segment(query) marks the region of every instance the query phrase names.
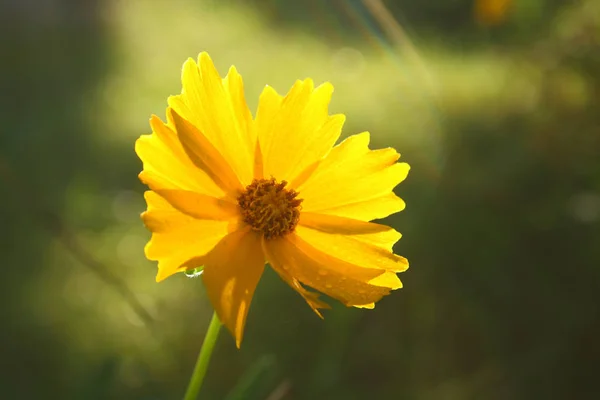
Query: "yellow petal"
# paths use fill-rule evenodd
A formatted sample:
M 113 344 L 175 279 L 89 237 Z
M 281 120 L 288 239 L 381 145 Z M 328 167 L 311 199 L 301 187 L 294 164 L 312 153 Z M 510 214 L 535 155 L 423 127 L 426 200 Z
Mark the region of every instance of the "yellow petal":
M 253 170 L 254 168 L 253 178 L 262 178 L 262 159 L 252 116 L 245 99 L 243 81 L 241 76 L 238 72 L 236 68 L 231 66 L 227 75 L 223 80 L 223 85 L 230 96 L 235 115 L 239 117 L 239 122 L 243 132 L 247 132 L 247 150 L 250 156 L 250 160 L 254 163 Z M 249 179 L 245 175 L 243 179 Z M 248 170 L 252 173 L 252 168 Z M 241 183 L 246 184 L 244 180 Z
M 318 230 L 326 233 L 330 233 L 336 235 L 348 235 L 364 242 L 392 252 L 394 244 L 401 238 L 401 234 L 392 228 L 385 225 L 342 217 L 324 214 L 307 213 L 303 212 L 300 216 L 299 224 L 303 226 Z
M 396 163 L 400 155 L 393 149 L 369 150 L 369 134 L 365 132 L 348 138 L 339 145 L 333 148 L 327 156 L 316 168 L 306 181 L 297 188 L 303 201 L 303 211 L 342 216 L 366 221 L 387 216 L 404 208 L 404 202 L 393 194 L 392 189 L 407 177 L 409 169 L 408 163 Z
M 319 309 L 330 309 L 331 307 L 326 303 L 319 299 L 319 294 L 305 289 L 297 279 L 289 273 L 287 269 L 283 266 L 278 264 L 273 263 L 278 261 L 273 257 L 270 265 L 285 282 L 300 294 L 315 313 L 321 318 L 323 317 Z M 262 242 L 264 254 L 267 254 L 267 247 L 264 239 Z
M 195 166 L 205 171 L 227 194 L 240 193 L 243 189 L 240 182 L 228 163 L 219 152 L 196 127 L 169 108 L 170 116 L 177 131 L 177 133 L 185 151 Z
M 280 180 L 291 181 L 309 167 L 326 155 L 339 137 L 345 119 L 343 115 L 328 116 L 328 106 L 333 90 L 332 84 L 326 83 L 314 89 L 312 80 L 308 79 L 304 81 L 297 81 L 283 99 L 270 87 L 266 87 L 260 97 L 256 120 L 256 128 L 263 158 L 263 173 L 265 177 L 273 176 Z
M 395 271 L 386 271 L 386 272 L 370 280 L 369 284 L 376 286 L 386 287 L 394 290 L 402 288 L 403 286 Z
M 301 283 L 339 300 L 347 306 L 358 306 L 376 302 L 386 295 L 393 289 L 401 287 L 399 280 L 391 278 L 394 273 L 389 273 L 382 269 L 363 268 L 333 257 L 317 250 L 294 234 L 282 238 L 265 242 L 266 256 L 269 263 L 279 269 L 286 271 Z M 385 273 L 384 281 L 376 279 Z
M 230 166 L 237 178 L 244 187 L 251 183 L 254 176 L 253 166 L 256 149 L 256 135 L 253 130 L 251 116 L 246 104 L 243 91 L 243 82 L 241 77 L 233 67 L 226 78 L 221 78 L 214 65 L 207 53 L 200 53 L 197 65 L 192 59 L 188 59 L 182 69 L 182 95 L 169 97 L 169 105 L 186 120 L 196 127 L 219 152 Z
M 301 216 L 300 224 L 296 228 L 296 234 L 308 244 L 318 250 L 338 259 L 367 268 L 383 269 L 387 271 L 402 272 L 408 268 L 408 261 L 403 257 L 397 256 L 390 251 L 393 244 L 390 239 L 399 239 L 400 235 L 394 229 L 381 225 L 364 222 L 362 224 L 376 225 L 373 227 L 382 229 L 378 232 L 371 228 L 370 233 L 368 227 L 358 226 L 361 222 L 340 218 L 340 220 L 346 220 L 346 224 L 340 221 L 339 229 L 319 229 L 318 221 L 312 224 L 313 228 L 305 226 L 306 222 L 306 217 Z M 373 240 L 388 240 L 384 247 L 373 244 Z M 352 225 L 357 229 L 352 231 Z
M 157 190 L 156 193 L 170 203 L 173 207 L 182 212 L 197 219 L 220 220 L 230 220 L 239 217 L 239 209 L 238 205 L 224 199 L 219 199 L 194 192 L 179 190 Z
M 231 66 L 226 77 L 223 80 L 223 85 L 227 94 L 228 94 L 234 111 L 234 115 L 238 118 L 238 122 L 242 131 L 247 133 L 250 137 L 246 138 L 251 140 L 252 144 L 255 144 L 256 140 L 255 133 L 253 130 L 253 119 L 245 98 L 243 81 L 241 76 L 235 67 Z
M 210 300 L 220 319 L 235 337 L 237 347 L 239 348 L 242 342 L 246 318 L 254 292 L 264 269 L 265 259 L 262 252 L 259 236 L 248 229 L 242 229 L 234 232 L 225 237 L 205 259 L 203 278 Z
M 193 164 L 185 152 L 175 132 L 167 126 L 156 116 L 152 116 L 150 123 L 153 131 L 152 135 L 143 135 L 136 141 L 135 151 L 143 162 L 143 169 L 139 178 L 153 190 L 168 189 L 178 189 L 192 191 L 215 197 L 222 197 L 225 192 L 211 179 L 207 173 Z
M 146 226 L 152 233 L 152 237 L 145 248 L 146 257 L 151 260 L 157 260 L 159 269 L 156 280 L 160 281 L 175 273 L 191 267 L 202 266 L 190 263 L 211 251 L 218 242 L 229 233 L 230 222 L 226 220 L 213 220 L 197 219 L 183 213 L 175 208 L 166 200 L 153 191 L 146 191 L 145 198 L 149 209 L 141 215 Z
M 392 192 L 388 194 L 372 199 L 346 204 L 336 207 L 332 207 L 325 210 L 316 211 L 326 214 L 343 217 L 351 218 L 364 221 L 370 221 L 376 219 L 382 219 L 394 213 L 402 211 L 405 207 L 405 202 L 399 197 Z

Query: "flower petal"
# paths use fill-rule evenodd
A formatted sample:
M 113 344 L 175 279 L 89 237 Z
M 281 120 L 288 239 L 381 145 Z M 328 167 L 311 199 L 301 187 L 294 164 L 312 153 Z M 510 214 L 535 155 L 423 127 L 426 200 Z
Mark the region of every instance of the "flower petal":
M 197 219 L 181 212 L 174 207 L 165 199 L 153 191 L 145 191 L 145 198 L 149 209 L 141 215 L 146 226 L 152 233 L 152 237 L 145 248 L 146 257 L 151 260 L 157 260 L 159 270 L 155 280 L 160 281 L 176 273 L 191 267 L 196 267 L 201 265 L 190 265 L 194 260 L 210 252 L 219 241 L 229 233 L 231 223 L 227 220 L 213 220 Z
M 405 207 L 405 202 L 399 197 L 392 192 L 388 194 L 380 197 L 352 203 L 317 211 L 320 213 L 366 221 L 370 221 L 376 219 L 382 219 L 392 214 L 402 211 Z
M 343 115 L 328 116 L 328 106 L 333 90 L 332 84 L 326 83 L 314 89 L 312 80 L 308 79 L 304 81 L 297 81 L 288 93 L 283 99 L 270 87 L 266 87 L 260 97 L 256 120 L 256 127 L 263 159 L 263 171 L 264 177 L 274 176 L 279 180 L 291 181 L 303 171 L 326 155 L 339 137 L 345 119 Z
M 339 300 L 347 306 L 362 306 L 377 302 L 392 290 L 401 287 L 401 283 L 394 273 L 381 269 L 363 268 L 336 258 L 319 251 L 293 233 L 281 239 L 266 241 L 265 246 L 267 260 L 274 268 L 283 270 L 303 284 L 310 286 L 321 292 Z
M 324 318 L 319 309 L 330 309 L 331 307 L 326 303 L 319 299 L 319 294 L 305 289 L 299 281 L 293 276 L 289 272 L 284 266 L 271 263 L 270 265 L 285 282 L 300 294 L 315 313 L 321 318 Z M 266 240 L 262 240 L 262 244 L 264 253 L 267 254 Z
M 135 151 L 143 162 L 143 170 L 140 174 L 140 180 L 154 190 L 165 189 L 178 189 L 192 191 L 215 197 L 222 197 L 224 192 L 205 171 L 195 166 L 185 152 L 175 132 L 161 121 L 157 116 L 153 115 L 150 120 L 150 124 L 153 131 L 152 135 L 143 135 L 135 142 Z
M 224 199 L 220 199 L 193 192 L 181 190 L 156 190 L 155 192 L 170 203 L 176 209 L 190 216 L 198 219 L 217 220 L 230 220 L 239 217 L 239 209 L 237 205 Z
M 398 153 L 392 148 L 377 150 L 368 149 L 369 137 L 368 131 L 350 137 L 332 149 L 325 159 L 320 163 L 306 181 L 297 188 L 303 201 L 303 211 L 342 216 L 366 221 L 387 216 L 404 208 L 404 202 L 393 194 L 392 189 L 407 177 L 409 169 L 408 163 L 396 163 L 399 157 Z
M 245 322 L 253 295 L 264 269 L 265 260 L 261 247 L 259 235 L 247 229 L 240 229 L 226 236 L 205 259 L 203 278 L 210 300 L 220 319 L 235 337 L 237 347 L 239 348 L 243 337 Z
M 223 85 L 230 96 L 235 115 L 239 118 L 239 122 L 243 131 L 247 133 L 247 137 L 248 141 L 245 148 L 249 153 L 250 159 L 254 164 L 254 172 L 251 176 L 254 178 L 258 178 L 262 177 L 262 159 L 252 116 L 245 99 L 243 81 L 241 76 L 235 67 L 231 66 L 227 75 L 223 80 Z M 242 180 L 242 183 L 247 185 L 246 181 Z M 245 170 L 251 166 L 249 164 Z M 249 178 L 245 175 L 244 179 Z M 249 168 L 248 171 L 253 172 Z
M 169 97 L 169 105 L 181 116 L 195 126 L 220 153 L 244 187 L 251 183 L 254 176 L 253 166 L 256 147 L 256 136 L 252 128 L 251 116 L 246 104 L 243 89 L 243 81 L 235 68 L 231 68 L 227 76 L 222 80 L 220 76 L 208 54 L 203 52 L 199 56 L 197 65 L 192 59 L 188 59 L 182 69 L 182 81 L 183 89 L 181 94 Z
M 195 126 L 180 116 L 173 109 L 167 109 L 172 120 L 184 149 L 195 166 L 204 171 L 227 193 L 230 195 L 241 192 L 243 188 L 234 172 L 223 156 L 219 152 Z
M 408 261 L 403 257 L 396 255 L 391 251 L 393 244 L 402 236 L 392 228 L 383 225 L 344 218 L 313 214 L 302 214 L 299 224 L 296 228 L 296 234 L 308 244 L 318 250 L 338 259 L 367 268 L 383 269 L 387 271 L 402 272 L 408 269 Z

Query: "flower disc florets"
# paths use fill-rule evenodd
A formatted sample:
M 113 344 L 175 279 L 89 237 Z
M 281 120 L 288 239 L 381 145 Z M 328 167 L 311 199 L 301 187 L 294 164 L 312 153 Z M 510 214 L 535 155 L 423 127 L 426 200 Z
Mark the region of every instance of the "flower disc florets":
M 279 184 L 274 178 L 270 179 L 254 179 L 252 183 L 246 187 L 245 191 L 237 198 L 241 211 L 243 221 L 252 227 L 253 230 L 263 234 L 265 239 L 271 239 L 281 237 L 293 232 L 299 220 L 300 214 L 300 205 L 303 199 L 297 199 L 298 192 L 285 188 L 287 182 L 282 180 Z

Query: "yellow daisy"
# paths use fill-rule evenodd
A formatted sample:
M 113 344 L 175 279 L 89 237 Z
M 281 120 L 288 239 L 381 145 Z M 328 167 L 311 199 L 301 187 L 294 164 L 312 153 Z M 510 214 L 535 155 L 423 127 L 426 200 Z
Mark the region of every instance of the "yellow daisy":
M 234 336 L 238 347 L 242 340 L 245 322 L 253 294 L 267 263 L 322 317 L 319 310 L 328 307 L 309 287 L 338 300 L 347 306 L 370 308 L 386 294 L 402 286 L 396 274 L 409 268 L 407 260 L 393 253 L 392 246 L 402 236 L 389 226 L 368 222 L 402 210 L 406 204 L 391 190 L 407 176 L 409 164 L 397 162 L 399 155 L 394 149 L 369 150 L 369 132 L 351 136 L 336 146 L 345 119 L 344 115 L 329 115 L 327 108 L 334 88 L 328 82 L 315 88 L 311 79 L 297 81 L 284 97 L 267 85 L 260 96 L 256 118 L 252 117 L 245 101 L 242 78 L 233 66 L 225 77 L 221 78 L 208 54 L 201 53 L 197 63 L 189 58 L 182 68 L 182 94 L 169 97 L 166 122 L 153 115 L 150 120 L 152 134 L 140 136 L 134 149 L 144 163 L 140 178 L 151 189 L 144 194 L 148 207 L 141 217 L 153 236 L 145 248 L 147 258 L 158 261 L 157 282 L 179 272 L 204 266 L 202 277 L 209 297 L 220 319 Z

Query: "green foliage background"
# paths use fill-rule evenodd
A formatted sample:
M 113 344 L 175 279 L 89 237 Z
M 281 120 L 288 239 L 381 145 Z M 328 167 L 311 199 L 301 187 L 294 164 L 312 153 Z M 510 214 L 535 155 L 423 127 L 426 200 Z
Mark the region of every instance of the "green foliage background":
M 200 280 L 178 276 L 156 285 L 154 264 L 143 258 L 143 247 L 149 236 L 140 223 L 143 187 L 136 179 L 141 166 L 132 149 L 136 137 L 149 131 L 149 114 L 164 115 L 167 96 L 180 91 L 179 72 L 184 59 L 207 49 L 222 73 L 234 63 L 245 78 L 247 97 L 253 109 L 265 83 L 284 93 L 298 77 L 332 82 L 336 88 L 331 110 L 347 114 L 344 136 L 369 129 L 375 147 L 395 146 L 412 167 L 409 179 L 397 188 L 408 209 L 386 221 L 405 235 L 395 249 L 411 261 L 411 269 L 400 276 L 406 285 L 369 311 L 334 306 L 323 321 L 316 319 L 303 300 L 269 271 L 262 280 L 252 306 L 241 351 L 226 333 L 220 338 L 203 393 L 206 399 L 587 399 L 600 395 L 594 370 L 600 360 L 598 296 L 600 289 L 600 8 L 597 1 L 566 2 L 534 0 L 514 1 L 504 23 L 489 27 L 475 21 L 472 1 L 389 1 L 385 3 L 412 40 L 417 55 L 390 37 L 361 1 L 140 1 L 117 2 L 52 0 L 43 2 L 10 0 L 0 4 L 0 206 L 0 252 L 3 274 L 0 284 L 0 398 L 13 399 L 180 399 L 212 312 Z M 141 304 L 133 307 L 126 299 L 133 294 Z

